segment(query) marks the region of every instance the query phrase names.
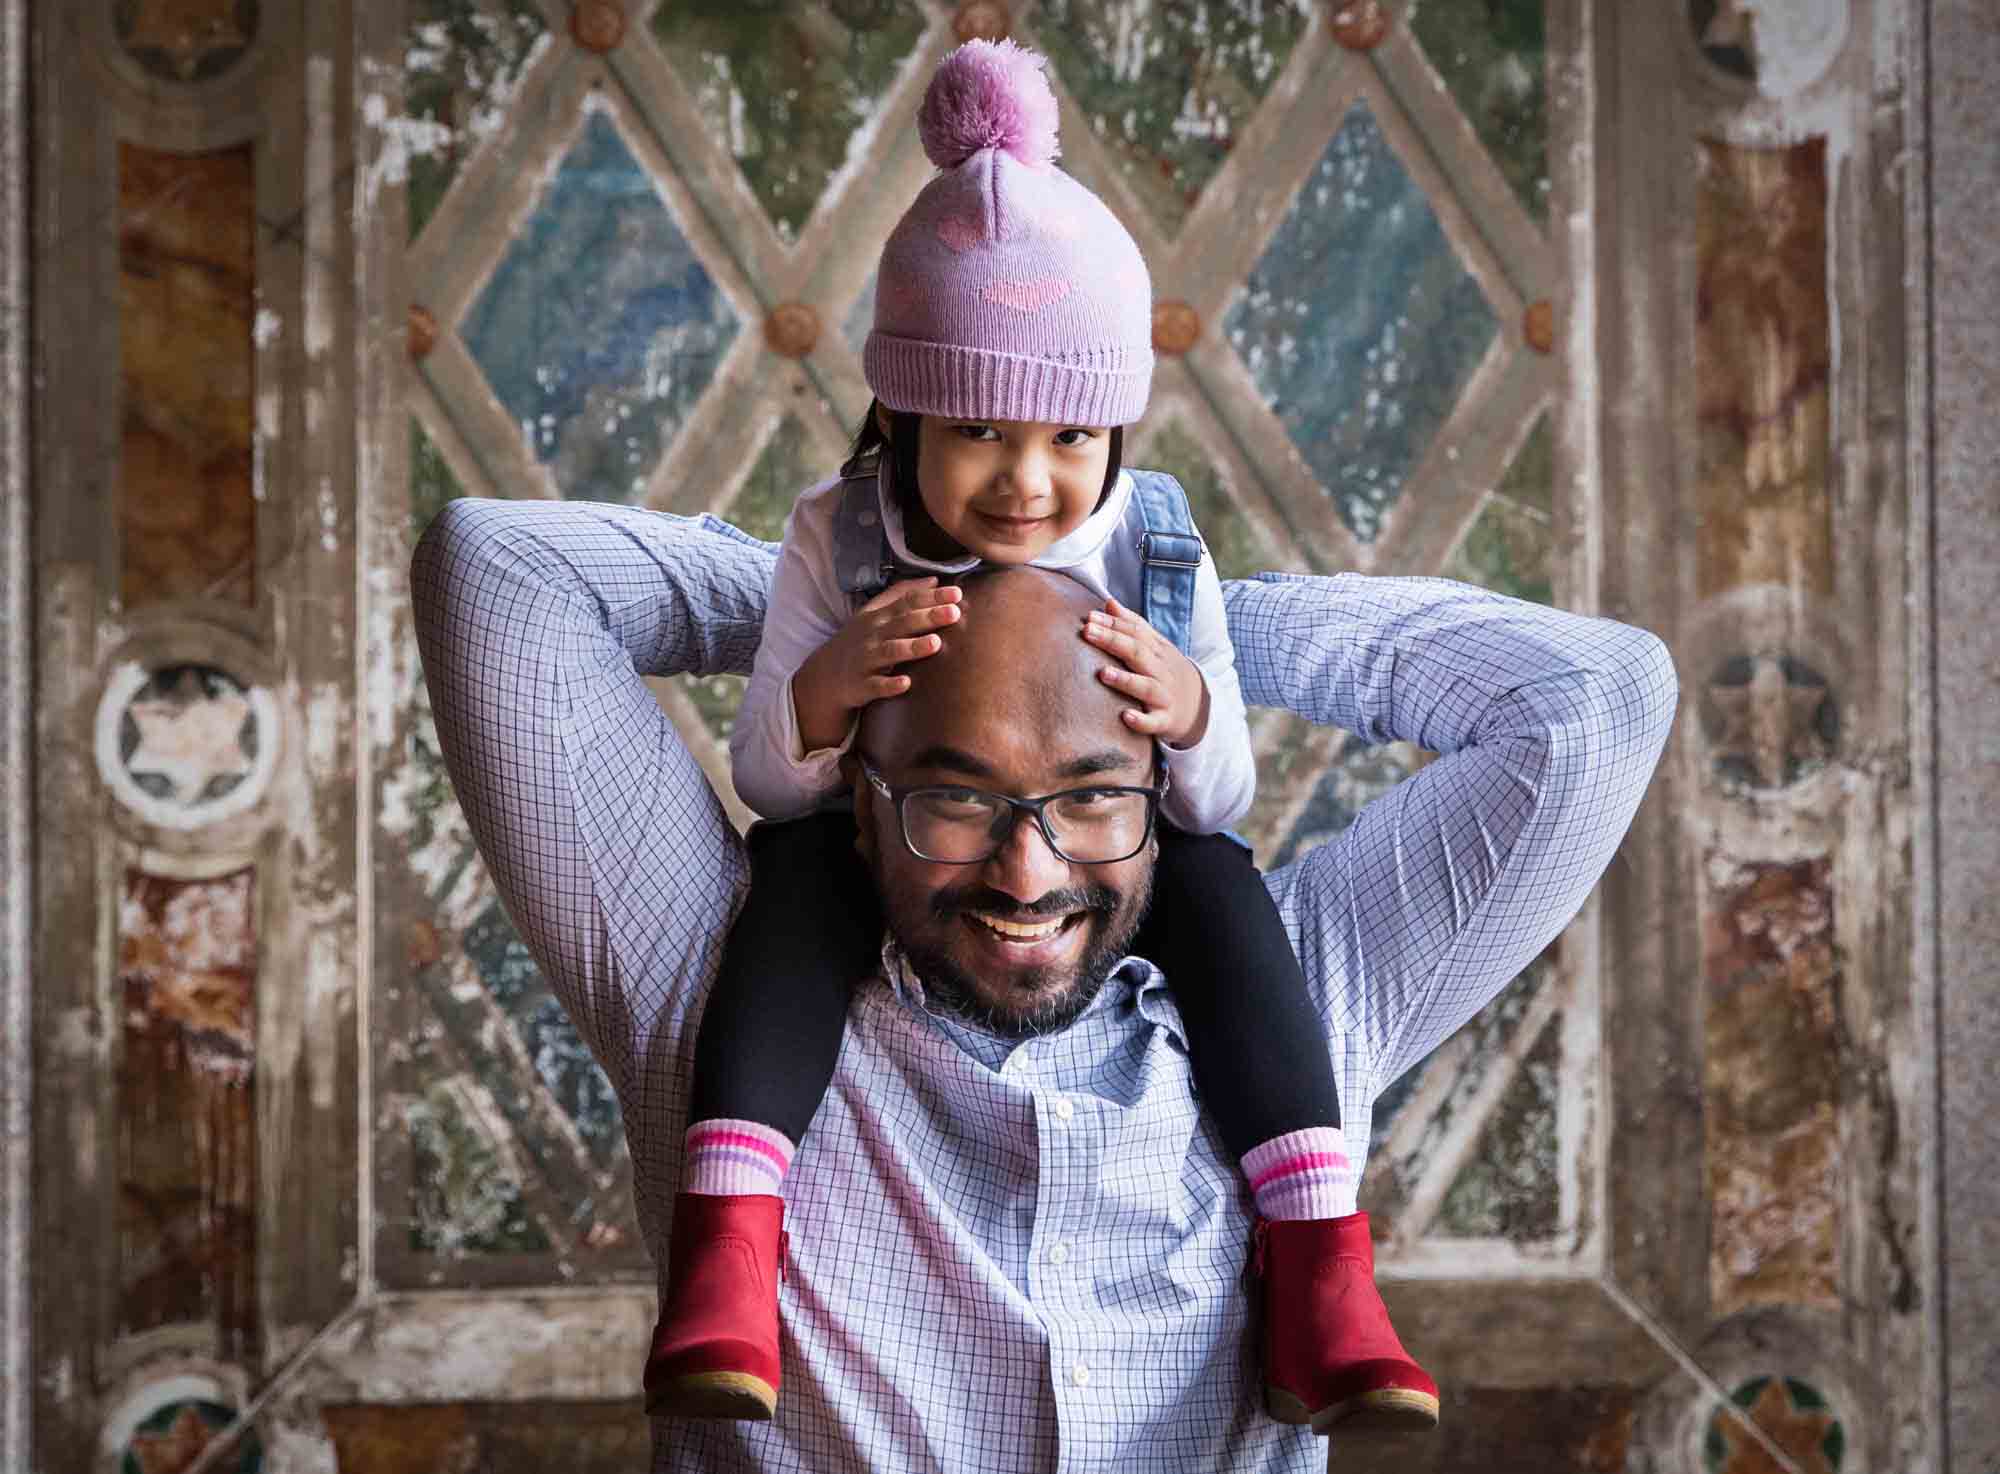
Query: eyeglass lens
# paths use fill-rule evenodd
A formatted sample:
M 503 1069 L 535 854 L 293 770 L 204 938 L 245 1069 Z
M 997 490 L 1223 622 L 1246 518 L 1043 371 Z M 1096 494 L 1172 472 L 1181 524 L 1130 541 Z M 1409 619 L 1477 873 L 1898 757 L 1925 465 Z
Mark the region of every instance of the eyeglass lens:
M 943 863 L 970 863 L 987 858 L 997 851 L 1015 822 L 1029 818 L 998 798 L 971 789 L 918 789 L 906 795 L 902 808 L 907 841 L 921 855 Z M 1145 794 L 1086 789 L 1054 798 L 1042 808 L 1059 853 L 1077 863 L 1107 863 L 1128 858 L 1144 845 L 1148 824 L 1149 798 Z

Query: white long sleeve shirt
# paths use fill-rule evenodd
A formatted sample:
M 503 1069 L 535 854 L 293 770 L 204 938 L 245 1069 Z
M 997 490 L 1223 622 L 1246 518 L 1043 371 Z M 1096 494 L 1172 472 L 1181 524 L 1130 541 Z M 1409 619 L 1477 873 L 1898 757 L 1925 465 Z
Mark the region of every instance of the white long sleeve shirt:
M 792 818 L 810 811 L 841 787 L 839 764 L 859 724 L 851 724 L 840 746 L 807 752 L 799 731 L 791 682 L 798 669 L 849 620 L 852 606 L 834 563 L 834 523 L 844 484 L 836 477 L 803 492 L 789 519 L 772 583 L 763 638 L 730 741 L 734 783 L 743 801 L 766 819 Z M 1212 833 L 1228 827 L 1247 813 L 1255 793 L 1255 761 L 1216 569 L 1205 552 L 1196 579 L 1189 651 L 1208 687 L 1210 711 L 1203 738 L 1187 748 L 1161 746 L 1172 779 L 1162 809 L 1169 822 L 1190 833 Z M 1139 517 L 1130 476 L 1121 472 L 1110 494 L 1084 523 L 1033 561 L 1034 566 L 1066 573 L 1097 593 L 1138 611 L 1143 587 Z M 944 563 L 911 553 L 895 498 L 877 493 L 878 516 L 898 562 L 937 575 L 961 574 L 979 565 L 976 557 Z

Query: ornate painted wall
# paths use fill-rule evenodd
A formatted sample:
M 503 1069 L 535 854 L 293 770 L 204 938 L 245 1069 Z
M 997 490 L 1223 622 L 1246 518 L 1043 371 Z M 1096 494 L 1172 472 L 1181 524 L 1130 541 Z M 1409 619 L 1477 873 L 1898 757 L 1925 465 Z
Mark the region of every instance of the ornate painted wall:
M 1052 56 L 1066 164 L 1121 212 L 1154 267 L 1160 374 L 1130 457 L 1180 476 L 1226 575 L 1263 567 L 1437 574 L 1638 621 L 1670 639 L 1688 698 L 1666 771 L 1597 901 L 1513 989 L 1379 1102 L 1369 1205 L 1398 1322 L 1448 1387 L 1446 1431 L 1379 1467 L 1799 1471 L 1938 1466 L 1933 986 L 1923 962 L 1923 550 L 1906 225 L 1914 14 L 1895 0 L 1607 7 L 1566 0 L 1210 0 L 1182 5 L 835 0 L 771 7 L 656 0 L 425 0 L 296 8 L 249 0 L 99 0 L 37 16 L 35 671 L 35 1098 L 34 1297 L 36 1447 L 46 1467 L 328 1469 L 632 1467 L 645 1432 L 630 1400 L 651 1302 L 615 1102 L 509 926 L 458 814 L 429 728 L 401 580 L 415 536 L 453 495 L 583 497 L 723 515 L 774 538 L 794 493 L 834 464 L 869 399 L 858 368 L 880 238 L 928 173 L 909 121 L 930 66 L 958 37 L 1012 33 Z M 1267 864 L 1325 838 L 1429 756 L 1261 715 L 1254 837 Z M 655 691 L 724 793 L 737 681 L 685 681 Z

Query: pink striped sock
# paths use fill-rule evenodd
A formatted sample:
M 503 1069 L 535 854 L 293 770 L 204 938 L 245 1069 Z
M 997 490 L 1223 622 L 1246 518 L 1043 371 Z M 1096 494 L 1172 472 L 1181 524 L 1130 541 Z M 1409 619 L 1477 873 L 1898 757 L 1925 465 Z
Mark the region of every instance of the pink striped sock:
M 772 1128 L 753 1121 L 719 1118 L 694 1122 L 685 1133 L 686 1170 L 682 1186 L 686 1192 L 708 1195 L 781 1195 L 782 1183 L 796 1149 L 790 1140 Z
M 1345 1155 L 1343 1133 L 1337 1128 L 1309 1128 L 1277 1137 L 1258 1145 L 1242 1159 L 1242 1169 L 1250 1183 L 1260 1217 L 1275 1220 L 1331 1219 L 1356 1213 L 1359 1175 Z

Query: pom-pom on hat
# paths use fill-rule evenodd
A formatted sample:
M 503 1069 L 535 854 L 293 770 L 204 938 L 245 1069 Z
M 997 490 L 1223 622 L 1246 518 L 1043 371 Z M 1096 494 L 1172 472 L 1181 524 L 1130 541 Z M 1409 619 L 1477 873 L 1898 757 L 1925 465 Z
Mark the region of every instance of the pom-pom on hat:
M 973 40 L 948 54 L 926 92 L 917 123 L 925 152 L 939 170 L 888 237 L 878 269 L 874 325 L 864 348 L 864 374 L 880 402 L 893 410 L 941 416 L 1101 426 L 1135 421 L 1146 407 L 1153 364 L 1150 278 L 1135 241 L 1100 199 L 1056 167 L 1058 109 L 1038 54 L 1010 42 Z

